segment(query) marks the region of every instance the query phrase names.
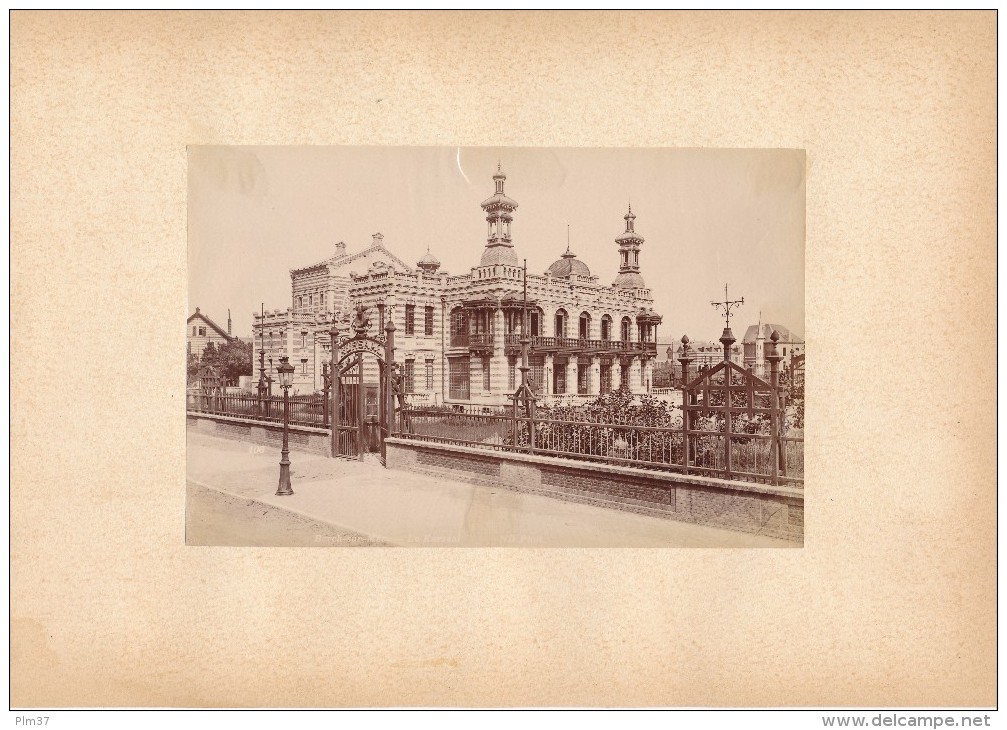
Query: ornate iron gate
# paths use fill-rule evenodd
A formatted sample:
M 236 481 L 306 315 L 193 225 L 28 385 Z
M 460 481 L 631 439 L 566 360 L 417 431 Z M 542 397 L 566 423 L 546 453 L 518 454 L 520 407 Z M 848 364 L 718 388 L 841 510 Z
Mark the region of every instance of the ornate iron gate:
M 351 324 L 353 336 L 341 337 L 335 323 L 330 331 L 332 356 L 331 407 L 332 420 L 331 433 L 331 451 L 333 456 L 362 459 L 367 453 L 380 453 L 383 464 L 385 455 L 384 439 L 394 430 L 395 414 L 391 377 L 392 369 L 387 365 L 394 362 L 394 325 L 390 317 L 383 324 L 384 334 L 373 338 L 367 334 L 371 324 L 367 306 L 361 304 L 356 307 L 356 315 Z M 384 305 L 379 305 L 380 318 L 384 320 Z
M 802 440 L 784 436 L 786 406 L 784 390 L 779 383 L 779 362 L 783 358 L 775 351 L 779 334 L 773 331 L 765 360 L 770 361 L 771 373 L 769 383 L 730 361 L 730 346 L 736 341 L 727 327 L 720 340 L 724 346 L 724 361 L 699 373 L 693 380 L 689 380 L 690 366 L 694 359 L 688 337 L 682 337 L 683 347 L 679 361 L 682 365 L 683 421 L 683 465 L 686 471 L 729 479 L 758 480 L 768 476 L 771 484 L 800 482 L 787 475 L 786 451 L 788 442 Z

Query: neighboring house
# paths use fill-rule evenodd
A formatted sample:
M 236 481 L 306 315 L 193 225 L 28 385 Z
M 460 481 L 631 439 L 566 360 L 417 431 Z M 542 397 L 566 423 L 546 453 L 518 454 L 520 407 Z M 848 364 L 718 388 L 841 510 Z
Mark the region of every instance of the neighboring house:
M 700 342 L 690 342 L 690 352 L 694 362 L 690 363 L 693 368 L 710 367 L 717 365 L 724 360 L 724 345 L 718 341 L 702 341 Z M 739 365 L 743 365 L 743 352 L 741 344 L 735 343 L 731 348 L 731 361 Z M 683 352 L 683 345 L 679 340 L 673 352 L 675 357 L 671 357 L 671 347 L 668 348 L 669 359 L 677 364 Z
M 256 369 L 259 350 L 265 351 L 266 367 L 274 369 L 284 354 L 295 367 L 294 388 L 304 393 L 322 388 L 322 364 L 331 360 L 329 326 L 333 312 L 350 313 L 358 303 L 368 306 L 372 321 L 371 334 L 378 335 L 387 316 L 394 317 L 396 360 L 402 365 L 405 388 L 426 402 L 470 404 L 504 404 L 519 384 L 523 270 L 512 240 L 511 226 L 517 203 L 503 193 L 506 176 L 497 168 L 494 194 L 480 204 L 489 228 L 479 263 L 467 273 L 454 276 L 440 270 L 440 261 L 428 251 L 412 268 L 385 248 L 382 234 L 375 234 L 369 247 L 349 255 L 344 243 L 337 244 L 334 256 L 311 266 L 291 271 L 291 307 L 253 314 Z M 645 239 L 635 231 L 635 216 L 630 209 L 624 217 L 625 229 L 615 240 L 619 258 L 618 274 L 611 285 L 605 284 L 568 248 L 542 275 L 527 274 L 531 376 L 536 390 L 544 396 L 592 397 L 624 386 L 634 393 L 646 392 L 651 384 L 660 316 L 652 310 L 653 299 L 640 273 L 639 250 Z M 365 383 L 378 380 L 376 367 L 364 373 Z
M 768 375 L 770 371 L 769 364 L 765 357 L 768 352 L 771 334 L 775 330 L 781 335 L 777 343 L 777 353 L 783 358 L 780 363 L 781 370 L 792 365 L 793 358 L 804 353 L 805 343 L 802 337 L 780 324 L 761 323 L 749 326 L 742 340 L 744 351 L 744 357 L 745 367 L 751 367 L 754 373 L 760 377 Z
M 201 313 L 200 308 L 196 307 L 195 311 L 187 320 L 187 353 L 200 356 L 208 343 L 214 342 L 217 347 L 233 339 L 230 333 L 231 327 L 230 311 L 228 311 L 228 322 L 226 331 L 205 315 Z

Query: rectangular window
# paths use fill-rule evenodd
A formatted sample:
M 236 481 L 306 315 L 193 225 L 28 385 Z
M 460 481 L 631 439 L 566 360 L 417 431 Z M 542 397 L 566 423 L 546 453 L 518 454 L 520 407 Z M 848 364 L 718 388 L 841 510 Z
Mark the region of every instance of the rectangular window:
M 508 388 L 511 393 L 513 393 L 517 386 L 516 379 L 516 362 L 515 358 L 511 357 L 508 360 Z
M 409 393 L 415 392 L 415 361 L 411 359 L 405 361 L 405 365 L 403 379 L 404 392 Z
M 468 347 L 468 314 L 461 308 L 454 310 L 451 314 L 451 330 L 450 347 Z
M 586 395 L 589 393 L 590 379 L 590 366 L 582 363 L 578 365 L 578 376 L 577 391 L 579 395 Z
M 434 327 L 434 306 L 426 306 L 424 310 L 424 336 L 432 336 Z
M 532 390 L 537 393 L 545 392 L 543 386 L 545 381 L 544 374 L 544 356 L 539 355 L 529 357 L 529 365 L 530 369 L 529 374 Z
M 449 367 L 449 398 L 456 400 L 469 400 L 470 360 L 467 356 L 448 359 Z
M 603 362 L 600 367 L 600 394 L 606 394 L 611 392 L 611 364 Z
M 624 362 L 621 369 L 620 388 L 629 390 L 629 387 L 630 363 Z
M 425 362 L 425 389 L 429 391 L 434 389 L 434 361 L 428 358 Z
M 414 335 L 415 323 L 415 305 L 411 304 L 405 304 L 405 335 Z
M 199 327 L 198 332 L 199 336 L 206 336 L 206 328 L 204 327 Z
M 301 374 L 303 375 L 307 375 L 307 359 L 302 359 L 301 361 L 302 367 Z
M 197 327 L 195 326 L 193 326 L 192 331 L 192 336 L 197 336 Z
M 482 357 L 482 385 L 483 391 L 489 391 L 491 386 L 490 373 L 490 358 L 486 357 Z
M 553 368 L 553 394 L 566 394 L 566 362 L 555 362 Z

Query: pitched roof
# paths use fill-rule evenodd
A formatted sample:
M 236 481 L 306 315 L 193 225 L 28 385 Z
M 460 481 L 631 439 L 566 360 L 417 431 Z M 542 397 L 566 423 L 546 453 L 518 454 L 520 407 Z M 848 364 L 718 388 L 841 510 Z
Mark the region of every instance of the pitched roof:
M 187 318 L 187 324 L 197 318 L 203 321 L 214 330 L 223 337 L 228 340 L 232 340 L 232 336 L 230 335 L 218 325 L 205 315 L 201 313 L 199 307 L 196 307 L 195 312 Z
M 780 343 L 804 342 L 802 338 L 781 325 L 768 323 L 761 324 L 762 330 L 762 337 L 768 340 L 775 329 L 780 335 Z M 752 325 L 748 327 L 742 340 L 743 343 L 755 343 L 759 336 L 759 325 Z
M 348 264 L 365 257 L 370 253 L 378 251 L 382 252 L 394 263 L 401 267 L 405 271 L 411 271 L 412 267 L 407 264 L 396 256 L 381 244 L 372 244 L 372 245 L 354 254 L 348 255 L 338 255 L 321 261 L 311 265 L 291 270 L 291 274 L 324 265 L 334 265 L 342 267 L 344 264 Z

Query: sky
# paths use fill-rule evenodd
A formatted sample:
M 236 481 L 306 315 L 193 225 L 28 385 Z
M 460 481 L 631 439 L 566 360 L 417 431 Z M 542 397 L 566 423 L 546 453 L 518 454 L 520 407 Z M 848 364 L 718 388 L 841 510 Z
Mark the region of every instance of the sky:
M 659 343 L 669 343 L 687 333 L 693 341 L 719 339 L 725 322 L 710 301 L 723 300 L 725 283 L 731 300 L 745 298 L 732 320 L 733 334 L 740 340 L 747 326 L 762 319 L 804 335 L 805 159 L 804 150 L 367 147 L 189 147 L 188 212 L 189 314 L 197 307 L 224 328 L 231 308 L 234 335 L 251 335 L 252 312 L 290 306 L 290 271 L 332 257 L 335 243 L 344 241 L 350 254 L 369 246 L 372 234 L 382 232 L 385 247 L 411 266 L 430 248 L 450 274 L 463 274 L 478 263 L 486 240 L 486 222 L 480 203 L 494 193 L 492 177 L 499 161 L 506 176 L 505 193 L 517 202 L 511 236 L 519 259 L 527 258 L 529 272 L 541 273 L 566 250 L 568 225 L 570 248 L 606 286 L 617 276 L 619 257 L 614 239 L 624 231 L 627 205 L 632 202 L 636 230 L 645 240 L 640 253 L 641 273 L 652 292 L 655 310 L 665 318 L 658 330 Z

